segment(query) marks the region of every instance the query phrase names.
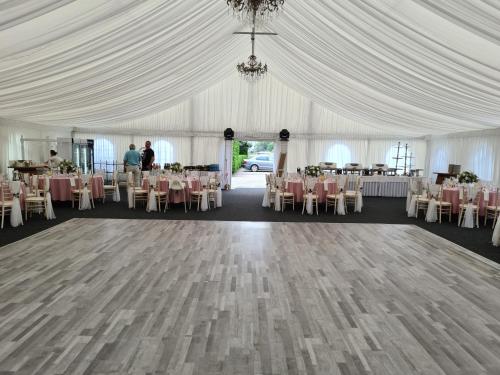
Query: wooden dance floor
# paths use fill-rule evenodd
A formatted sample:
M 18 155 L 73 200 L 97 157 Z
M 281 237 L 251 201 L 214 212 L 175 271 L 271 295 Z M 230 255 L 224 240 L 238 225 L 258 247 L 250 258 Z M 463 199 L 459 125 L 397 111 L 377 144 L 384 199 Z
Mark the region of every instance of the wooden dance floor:
M 290 223 L 89 219 L 73 219 L 22 241 L 0 248 L 0 374 L 228 374 L 397 374 L 459 375 L 500 374 L 500 268 L 416 226 L 366 224 Z

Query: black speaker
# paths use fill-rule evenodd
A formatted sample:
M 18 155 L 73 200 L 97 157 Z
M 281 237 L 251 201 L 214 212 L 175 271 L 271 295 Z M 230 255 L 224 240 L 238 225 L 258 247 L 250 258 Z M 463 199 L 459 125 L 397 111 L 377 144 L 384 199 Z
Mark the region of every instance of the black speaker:
M 280 140 L 284 141 L 288 141 L 289 140 L 290 134 L 288 130 L 286 129 L 282 129 L 279 134 Z
M 234 138 L 234 131 L 230 128 L 226 128 L 224 132 L 224 136 L 225 140 L 233 140 Z

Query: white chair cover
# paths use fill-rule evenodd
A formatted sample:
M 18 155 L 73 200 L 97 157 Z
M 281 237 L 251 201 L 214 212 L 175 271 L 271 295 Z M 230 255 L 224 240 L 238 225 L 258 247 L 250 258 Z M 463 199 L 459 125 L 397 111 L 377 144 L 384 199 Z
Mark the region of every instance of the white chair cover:
M 262 207 L 270 207 L 269 195 L 271 190 L 271 188 L 270 186 L 266 186 L 266 190 L 264 194 L 262 205 Z
M 342 191 L 339 195 L 339 198 L 337 204 L 337 214 L 340 215 L 346 215 L 344 201 L 345 197 L 343 192 Z
M 493 234 L 492 241 L 493 242 L 493 246 L 500 246 L 500 220 L 497 220 Z
M 490 201 L 489 200 L 489 194 L 490 192 L 488 188 L 485 188 L 483 192 L 483 200 L 486 202 Z
M 120 202 L 121 200 L 120 192 L 118 182 L 116 182 L 115 188 L 113 194 L 113 201 L 116 202 Z
M 200 209 L 202 210 L 200 211 L 207 211 L 208 209 L 208 193 L 206 189 L 204 189 L 202 193 Z
M 133 208 L 134 207 L 133 189 L 131 185 L 135 182 L 133 180 L 133 176 L 132 172 L 128 172 L 127 175 L 127 190 L 128 206 L 129 208 Z
M 216 197 L 216 203 L 217 207 L 222 207 L 222 190 L 220 186 L 218 188 L 217 186 Z
M 275 201 L 274 207 L 275 211 L 281 211 L 281 199 L 280 195 L 281 193 L 279 189 L 276 189 L 274 203 Z
M 306 211 L 309 215 L 313 215 L 314 214 L 313 203 L 312 193 L 310 192 L 308 192 L 307 195 L 306 207 Z
M 468 203 L 465 211 L 463 220 L 462 225 L 462 227 L 467 228 L 473 228 L 474 226 L 474 209 L 472 204 L 470 203 Z
M 79 210 L 83 210 L 92 209 L 91 203 L 90 200 L 90 196 L 87 184 L 88 184 L 88 175 L 82 175 L 81 177 L 82 183 L 84 186 L 83 188 L 81 200 L 79 202 Z
M 363 200 L 361 192 L 358 192 L 356 197 L 355 204 L 354 212 L 362 212 L 363 202 Z
M 13 198 L 13 202 L 10 215 L 10 223 L 12 227 L 16 227 L 23 224 L 22 214 L 20 202 L 18 195 L 21 193 L 20 185 L 20 181 L 14 181 L 10 183 L 10 188 L 14 196 Z
M 433 198 L 432 198 L 429 203 L 428 206 L 426 216 L 425 218 L 426 222 L 432 222 L 430 223 L 436 222 L 438 217 L 437 214 L 437 201 Z
M 415 217 L 416 215 L 416 210 L 417 196 L 416 194 L 412 194 L 410 204 L 408 208 L 408 214 L 407 212 L 408 217 Z
M 156 176 L 150 175 L 148 180 L 149 184 L 149 198 L 147 203 L 146 210 L 147 212 L 156 211 L 158 210 L 157 203 L 157 199 L 156 194 L 154 190 L 154 186 L 156 185 Z
M 46 204 L 46 212 L 45 212 L 47 220 L 56 219 L 52 204 L 51 195 L 49 189 L 50 185 L 50 181 L 48 175 L 47 177 L 46 175 L 44 184 L 45 183 L 44 187 Z

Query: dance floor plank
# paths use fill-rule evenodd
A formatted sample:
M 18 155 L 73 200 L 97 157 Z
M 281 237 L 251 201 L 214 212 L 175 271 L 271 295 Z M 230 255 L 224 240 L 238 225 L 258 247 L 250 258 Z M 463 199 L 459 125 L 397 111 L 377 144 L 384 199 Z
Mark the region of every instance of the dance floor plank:
M 500 270 L 498 266 L 418 227 L 406 225 L 136 220 L 99 219 L 74 219 L 21 241 L 0 248 L 0 374 L 330 374 L 432 374 L 500 374 Z

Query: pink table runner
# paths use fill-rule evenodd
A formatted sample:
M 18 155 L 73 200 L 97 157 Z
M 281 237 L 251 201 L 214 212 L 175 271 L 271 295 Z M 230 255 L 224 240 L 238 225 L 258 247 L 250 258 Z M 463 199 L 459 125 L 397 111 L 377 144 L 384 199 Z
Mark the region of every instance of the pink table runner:
M 454 214 L 458 214 L 460 201 L 459 196 L 459 188 L 443 188 L 443 201 L 452 203 L 452 211 Z M 480 216 L 484 216 L 485 210 L 486 205 L 494 205 L 496 201 L 496 191 L 489 191 L 489 199 L 486 203 L 484 199 L 484 195 L 481 191 L 479 204 L 480 206 L 480 213 L 479 211 Z
M 50 190 L 53 201 L 71 201 L 71 188 L 70 177 L 62 176 L 52 176 L 50 179 Z M 102 176 L 93 176 L 92 191 L 94 199 L 103 198 L 104 196 L 104 180 Z M 80 178 L 75 177 L 75 181 L 76 187 L 79 187 L 80 182 Z M 44 189 L 43 188 L 44 179 L 40 179 L 39 184 L 40 189 Z
M 336 192 L 336 182 L 332 181 L 328 181 L 327 183 L 328 189 L 328 193 L 324 187 L 324 182 L 317 182 L 315 186 L 315 191 L 318 195 L 319 203 L 325 203 L 327 194 L 332 194 Z M 302 181 L 288 181 L 286 191 L 294 193 L 296 202 L 303 202 L 304 198 L 303 197 L 303 189 L 304 189 Z

